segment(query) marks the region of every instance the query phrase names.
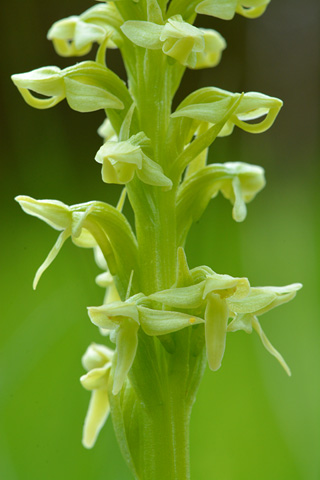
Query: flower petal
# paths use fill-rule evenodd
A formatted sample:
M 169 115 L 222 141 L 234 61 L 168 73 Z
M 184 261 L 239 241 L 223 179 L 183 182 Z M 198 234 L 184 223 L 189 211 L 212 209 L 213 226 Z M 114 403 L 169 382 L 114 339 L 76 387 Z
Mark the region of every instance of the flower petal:
M 81 376 L 80 381 L 82 385 L 85 389 L 90 391 L 95 390 L 107 389 L 108 383 L 109 374 L 111 366 L 111 363 L 106 363 L 103 367 L 91 369 L 87 374 Z
M 288 376 L 291 376 L 291 371 L 289 367 L 282 356 L 272 345 L 263 331 L 257 317 L 254 316 L 252 320 L 252 325 L 260 337 L 261 340 L 264 346 L 270 354 L 274 356 L 278 361 L 284 369 Z
M 124 383 L 128 373 L 133 363 L 135 357 L 138 344 L 138 337 L 137 333 L 139 328 L 138 324 L 129 320 L 124 320 L 119 328 L 117 332 L 116 339 L 117 352 L 115 372 L 114 373 L 113 387 L 112 391 L 113 395 L 117 395 L 120 391 Z
M 205 286 L 203 294 L 203 300 L 210 292 L 218 293 L 221 297 L 225 298 L 229 297 L 236 298 L 241 298 L 245 297 L 249 294 L 250 288 L 249 282 L 247 278 L 235 278 L 228 275 L 222 275 L 215 273 L 211 275 L 208 275 Z
M 92 448 L 94 445 L 98 435 L 101 429 L 105 423 L 110 412 L 110 408 L 107 390 L 98 390 L 92 392 L 88 410 L 84 423 L 82 443 L 87 448 Z
M 87 349 L 82 358 L 82 364 L 87 371 L 94 369 L 103 367 L 107 363 L 111 362 L 113 357 L 114 351 L 105 346 L 100 344 L 92 343 Z
M 72 229 L 68 228 L 62 232 L 61 233 L 58 238 L 52 249 L 50 251 L 44 262 L 42 264 L 37 271 L 33 282 L 33 289 L 35 290 L 40 279 L 45 270 L 47 269 L 56 257 L 61 249 L 64 243 L 71 235 L 71 230 Z
M 225 300 L 221 299 L 220 295 L 211 292 L 207 297 L 207 305 L 205 313 L 205 334 L 207 353 L 207 357 L 210 369 L 214 371 L 218 370 L 220 368 L 225 349 L 226 342 L 227 326 L 229 312 L 227 304 Z

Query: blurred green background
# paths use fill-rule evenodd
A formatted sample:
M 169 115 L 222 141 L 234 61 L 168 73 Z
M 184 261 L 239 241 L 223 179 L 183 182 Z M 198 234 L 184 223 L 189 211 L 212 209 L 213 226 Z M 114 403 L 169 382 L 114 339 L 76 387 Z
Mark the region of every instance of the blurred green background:
M 274 0 L 262 18 L 252 21 L 238 17 L 230 23 L 206 17 L 199 18 L 199 25 L 218 29 L 229 43 L 219 68 L 186 74 L 178 99 L 198 87 L 214 85 L 233 91 L 258 91 L 283 98 L 285 105 L 274 127 L 263 135 L 253 136 L 237 130 L 232 137 L 217 140 L 211 153 L 211 161 L 244 161 L 261 165 L 266 169 L 268 186 L 249 207 L 247 220 L 242 224 L 232 222 L 230 204 L 220 197 L 213 201 L 202 219 L 192 230 L 187 247 L 190 265 L 208 264 L 217 272 L 248 277 L 253 285 L 279 285 L 301 281 L 305 286 L 293 302 L 262 317 L 262 325 L 272 342 L 282 353 L 292 368 L 293 376 L 289 379 L 276 362 L 263 348 L 257 336 L 243 333 L 229 334 L 222 368 L 216 373 L 206 372 L 192 416 L 191 433 L 192 479 L 200 480 L 320 480 L 320 381 L 319 260 L 319 152 L 320 6 L 318 0 Z M 15 195 L 25 194 L 39 198 L 56 198 L 70 204 L 96 199 L 116 203 L 120 188 L 104 185 L 100 178 L 100 166 L 92 160 L 101 142 L 95 131 L 103 119 L 102 112 L 82 115 L 68 109 L 64 102 L 53 110 L 37 111 L 28 107 L 10 82 L 9 75 L 52 64 L 63 67 L 75 61 L 57 57 L 45 35 L 53 21 L 83 11 L 92 5 L 85 0 L 48 2 L 12 0 L 1 5 L 2 73 L 0 77 L 2 110 L 1 123 L 2 232 L 0 248 L 2 312 L 0 343 L 0 478 L 4 480 L 54 480 L 59 479 L 128 480 L 132 477 L 122 459 L 109 420 L 102 431 L 94 450 L 88 451 L 81 446 L 81 430 L 90 395 L 80 387 L 79 378 L 83 372 L 80 359 L 88 344 L 102 339 L 87 317 L 86 305 L 100 305 L 103 294 L 93 279 L 99 271 L 92 260 L 92 252 L 75 248 L 70 241 L 44 276 L 36 292 L 31 289 L 33 275 L 56 239 L 56 233 L 41 222 L 24 214 L 13 200 Z M 111 52 L 109 64 L 124 76 L 117 52 Z

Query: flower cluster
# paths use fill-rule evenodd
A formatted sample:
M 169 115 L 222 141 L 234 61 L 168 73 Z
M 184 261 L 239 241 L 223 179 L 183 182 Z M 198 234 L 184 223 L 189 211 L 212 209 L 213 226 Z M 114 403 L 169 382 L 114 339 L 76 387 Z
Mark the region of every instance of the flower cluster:
M 91 321 L 116 347 L 112 351 L 105 345 L 91 344 L 83 357 L 83 365 L 87 373 L 81 377 L 82 386 L 92 392 L 84 427 L 83 444 L 88 448 L 92 447 L 111 409 L 128 459 L 136 452 L 136 446 L 130 444 L 128 413 L 139 408 L 141 422 L 148 404 L 144 396 L 153 396 L 152 385 L 135 375 L 141 366 L 161 366 L 155 376 L 168 375 L 170 362 L 180 350 L 200 363 L 204 349 L 211 370 L 219 370 L 224 355 L 228 333 L 244 330 L 247 334 L 256 331 L 265 347 L 280 363 L 290 376 L 290 370 L 282 356 L 270 343 L 261 327 L 258 317 L 277 306 L 292 300 L 302 285 L 296 284 L 279 287 L 252 287 L 247 279 L 218 274 L 206 266 L 189 269 L 184 249 L 189 228 L 200 218 L 210 201 L 220 193 L 232 203 L 232 217 L 241 223 L 247 216 L 247 206 L 265 186 L 264 170 L 258 166 L 238 161 L 207 164 L 208 149 L 217 138 L 231 135 L 235 127 L 249 133 L 262 133 L 272 126 L 282 106 L 282 100 L 256 92 L 235 93 L 214 87 L 201 88 L 190 94 L 172 112 L 172 101 L 185 69 L 209 68 L 218 65 L 226 45 L 224 38 L 214 30 L 194 27 L 193 23 L 197 13 L 230 20 L 236 13 L 253 19 L 264 12 L 270 0 L 173 0 L 169 2 L 154 0 L 103 1 L 79 15 L 66 18 L 53 24 L 47 35 L 61 56 L 81 56 L 90 52 L 94 44 L 98 45 L 95 61 L 84 61 L 64 69 L 54 66 L 42 67 L 26 73 L 13 75 L 12 79 L 27 103 L 38 109 L 48 109 L 66 99 L 70 107 L 79 112 L 105 111 L 105 119 L 98 132 L 104 141 L 93 158 L 102 165 L 102 182 L 123 185 L 122 195 L 116 207 L 97 201 L 69 206 L 54 200 L 39 200 L 20 195 L 16 199 L 25 212 L 42 220 L 61 233 L 35 277 L 34 288 L 69 236 L 75 245 L 92 249 L 98 266 L 104 271 L 97 276 L 96 283 L 107 290 L 102 305 L 87 308 Z M 107 67 L 108 48 L 119 48 L 128 74 L 128 84 Z M 135 217 L 134 229 L 121 211 L 126 197 L 130 201 Z M 188 379 L 202 370 L 194 361 L 186 365 Z M 189 335 L 188 342 L 181 341 L 186 330 Z M 192 387 L 183 385 L 183 394 Z

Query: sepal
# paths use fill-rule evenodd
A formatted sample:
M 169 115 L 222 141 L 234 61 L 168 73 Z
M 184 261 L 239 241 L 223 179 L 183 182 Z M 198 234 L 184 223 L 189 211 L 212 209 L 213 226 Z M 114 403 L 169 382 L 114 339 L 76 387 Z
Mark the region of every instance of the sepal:
M 122 25 L 121 29 L 125 36 L 136 45 L 144 48 L 151 49 L 160 49 L 162 46 L 162 42 L 160 41 L 160 37 L 163 27 L 162 25 L 158 25 L 154 23 L 146 21 L 130 20 Z
M 32 198 L 32 197 L 20 195 L 15 198 L 15 199 L 19 204 L 24 212 L 28 214 L 36 217 L 46 222 L 50 226 L 55 229 L 60 231 L 65 229 L 70 226 L 70 224 L 72 221 L 72 213 L 69 207 L 62 202 L 55 200 L 37 200 Z
M 142 306 L 138 306 L 140 322 L 142 328 L 147 335 L 154 336 L 160 336 L 172 333 L 193 325 L 204 323 L 203 319 L 199 317 L 174 311 L 158 310 L 147 308 Z
M 302 284 L 296 283 L 281 287 L 252 287 L 249 293 L 245 299 L 240 299 L 232 298 L 228 299 L 228 302 L 230 310 L 233 314 L 240 314 L 249 313 L 255 315 L 260 315 L 280 305 L 288 302 L 296 296 L 297 291 L 302 288 Z M 231 332 L 233 323 L 231 322 L 229 328 Z

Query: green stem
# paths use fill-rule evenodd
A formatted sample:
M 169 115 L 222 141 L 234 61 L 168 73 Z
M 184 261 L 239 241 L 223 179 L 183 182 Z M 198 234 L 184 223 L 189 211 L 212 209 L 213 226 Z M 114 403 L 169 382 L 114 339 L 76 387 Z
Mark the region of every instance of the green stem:
M 190 476 L 189 455 L 189 422 L 192 406 L 195 396 L 195 389 L 191 393 L 189 387 L 195 372 L 198 376 L 198 369 L 195 363 L 189 363 L 189 346 L 190 332 L 187 330 L 174 334 L 176 349 L 173 354 L 168 354 L 158 340 L 140 333 L 139 352 L 130 373 L 130 379 L 140 401 L 140 455 L 137 479 L 142 480 L 188 480 Z
M 176 236 L 176 187 L 169 191 L 165 191 L 160 187 L 151 187 L 136 180 L 128 186 L 128 194 L 135 214 L 136 232 L 139 246 L 140 260 L 140 270 L 139 274 L 143 293 L 147 294 L 170 287 L 175 282 L 176 256 L 177 247 Z M 151 140 L 153 148 L 153 160 L 163 167 L 165 174 L 170 160 L 166 150 L 166 138 L 171 110 L 171 85 L 172 69 L 162 52 L 142 49 L 137 47 L 136 52 L 137 66 L 135 78 L 130 78 L 130 88 L 135 101 L 139 118 L 140 128 Z M 157 65 L 156 69 L 146 68 L 146 65 Z
M 119 441 L 127 461 L 137 480 L 186 480 L 190 479 L 189 454 L 189 420 L 198 384 L 196 378 L 202 375 L 203 353 L 191 354 L 192 331 L 188 328 L 172 335 L 173 350 L 169 354 L 158 339 L 148 336 L 140 329 L 139 334 L 139 345 L 135 359 L 129 374 L 131 392 L 126 394 L 126 401 L 116 397 L 111 398 L 111 413 Z M 177 247 L 176 197 L 177 184 L 169 191 L 146 185 L 136 178 L 127 186 L 129 199 L 134 211 L 139 255 L 139 276 L 141 291 L 146 295 L 171 287 L 176 279 Z M 139 128 L 150 138 L 153 148 L 153 160 L 162 166 L 165 174 L 172 161 L 167 148 L 167 132 L 170 118 L 174 72 L 166 57 L 160 51 L 146 50 L 136 47 L 136 72 L 130 78 L 130 90 L 135 102 L 139 121 Z M 153 69 L 146 68 L 147 64 L 158 67 Z M 135 424 L 130 413 L 134 410 Z

